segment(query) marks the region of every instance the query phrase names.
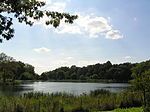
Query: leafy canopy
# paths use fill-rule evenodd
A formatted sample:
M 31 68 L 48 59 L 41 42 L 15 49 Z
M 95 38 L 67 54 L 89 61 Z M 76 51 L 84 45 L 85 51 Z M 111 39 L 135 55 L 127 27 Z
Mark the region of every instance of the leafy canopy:
M 145 61 L 147 62 L 143 62 L 136 65 L 136 66 L 132 68 L 132 77 L 134 78 L 133 82 L 132 82 L 135 88 L 142 91 L 149 92 L 150 92 L 150 61 Z
M 137 64 L 133 69 L 132 67 L 132 75 L 134 79 L 132 82 L 136 90 L 137 89 L 139 91 L 141 91 L 143 95 L 144 111 L 145 112 L 150 112 L 150 60 L 148 61 Z
M 20 61 L 16 61 L 13 57 L 8 56 L 4 53 L 0 53 L 0 84 L 12 84 L 16 81 L 14 80 L 33 80 L 38 79 L 38 75 L 35 73 L 34 68 L 32 65 L 27 64 Z
M 12 38 L 14 36 L 13 19 L 16 18 L 18 19 L 18 22 L 23 23 L 23 22 L 27 24 L 28 25 L 32 26 L 35 23 L 30 19 L 38 20 L 44 17 L 45 16 L 46 16 L 50 19 L 47 21 L 45 21 L 46 26 L 47 25 L 51 25 L 50 24 L 54 26 L 55 28 L 58 27 L 61 21 L 62 20 L 63 20 L 67 23 L 73 23 L 74 20 L 77 19 L 77 15 L 71 15 L 68 13 L 61 13 L 52 11 L 44 10 L 39 9 L 47 4 L 45 2 L 41 2 L 36 0 L 0 0 L 0 42 L 4 41 L 2 40 L 4 39 L 8 40 Z

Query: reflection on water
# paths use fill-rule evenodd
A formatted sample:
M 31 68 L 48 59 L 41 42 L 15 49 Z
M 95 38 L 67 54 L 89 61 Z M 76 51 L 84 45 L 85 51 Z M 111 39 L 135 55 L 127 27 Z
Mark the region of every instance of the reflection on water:
M 33 91 L 33 88 L 32 87 L 24 86 L 20 86 L 22 85 L 18 86 L 0 86 L 0 95 L 10 96 L 14 96 L 24 94 L 22 93 Z
M 103 89 L 110 90 L 112 92 L 119 92 L 125 89 L 130 85 L 126 83 L 82 83 L 66 82 L 29 82 L 16 86 L 0 86 L 0 95 L 5 95 L 9 96 L 16 95 L 20 95 L 24 93 L 31 92 L 39 92 L 50 93 L 61 92 L 70 93 L 76 95 L 78 95 L 84 93 L 88 93 L 93 90 L 99 89 Z

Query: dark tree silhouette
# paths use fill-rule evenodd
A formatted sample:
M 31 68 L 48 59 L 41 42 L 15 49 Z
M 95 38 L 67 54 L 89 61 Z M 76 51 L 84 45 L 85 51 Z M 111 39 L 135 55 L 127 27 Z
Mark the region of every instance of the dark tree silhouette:
M 50 24 L 54 26 L 55 28 L 58 27 L 61 21 L 61 20 L 65 20 L 66 23 L 73 23 L 74 20 L 77 19 L 77 15 L 71 15 L 68 13 L 62 13 L 51 11 L 45 10 L 41 10 L 39 9 L 47 4 L 45 2 L 41 2 L 36 0 L 0 0 L 0 42 L 4 41 L 2 40 L 4 39 L 8 40 L 12 38 L 14 36 L 13 19 L 16 18 L 18 19 L 18 22 L 23 23 L 23 22 L 27 24 L 28 25 L 32 26 L 34 22 L 31 21 L 31 18 L 35 20 L 39 20 L 40 19 L 44 17 L 42 16 L 46 16 L 50 19 L 46 21 L 45 22 L 46 25 L 50 25 Z

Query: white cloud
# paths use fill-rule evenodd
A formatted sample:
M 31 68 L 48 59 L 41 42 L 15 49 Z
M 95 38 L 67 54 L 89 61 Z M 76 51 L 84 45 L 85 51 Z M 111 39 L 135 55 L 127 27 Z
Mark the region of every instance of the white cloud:
M 67 33 L 72 34 L 82 34 L 83 33 L 79 27 L 71 24 L 69 24 L 63 23 L 65 24 L 61 24 L 58 29 L 55 29 L 55 32 L 61 34 Z M 72 25 L 72 26 L 71 27 L 71 25 Z
M 90 33 L 88 34 L 95 36 L 93 35 L 98 36 L 98 33 L 102 33 L 107 31 L 112 29 L 111 28 L 111 27 L 108 22 L 107 19 L 106 19 L 102 17 L 96 17 L 92 18 L 88 18 L 87 22 L 88 21 L 87 25 L 86 23 L 84 27 L 85 27 L 85 29 Z
M 79 16 L 77 20 L 74 21 L 74 24 L 68 24 L 63 21 L 61 22 L 60 26 L 56 29 L 51 26 L 51 25 L 49 26 L 45 25 L 45 21 L 49 20 L 49 17 L 48 19 L 45 15 L 43 19 L 37 22 L 37 24 L 41 24 L 45 26 L 47 28 L 52 29 L 55 33 L 62 34 L 76 34 L 86 36 L 84 37 L 97 38 L 103 36 L 108 39 L 112 39 L 115 40 L 123 38 L 123 36 L 120 32 L 119 30 L 115 29 L 114 28 L 111 23 L 110 24 L 111 19 L 110 17 L 104 18 L 106 17 L 97 16 L 93 13 L 86 15 L 84 13 L 84 15 L 80 13 L 75 13 Z M 67 12 L 67 7 L 66 9 L 68 0 L 64 0 L 66 1 L 56 2 L 52 1 L 43 9 L 52 11 Z
M 74 21 L 74 24 L 71 24 L 61 23 L 59 27 L 56 29 L 55 30 L 56 33 L 67 34 L 65 33 L 72 34 L 77 34 L 84 35 L 91 38 L 97 38 L 101 36 L 102 35 L 103 35 L 108 39 L 119 39 L 123 38 L 123 36 L 120 32 L 119 30 L 115 30 L 111 24 L 110 25 L 109 19 L 102 17 L 90 15 L 83 16 L 79 14 L 78 13 L 79 17 L 78 19 Z
M 114 39 L 114 40 L 123 38 L 123 35 L 117 30 L 111 30 L 106 33 L 106 38 L 110 39 Z
M 50 49 L 43 47 L 39 48 L 33 49 L 35 52 L 40 53 L 46 53 L 52 51 Z

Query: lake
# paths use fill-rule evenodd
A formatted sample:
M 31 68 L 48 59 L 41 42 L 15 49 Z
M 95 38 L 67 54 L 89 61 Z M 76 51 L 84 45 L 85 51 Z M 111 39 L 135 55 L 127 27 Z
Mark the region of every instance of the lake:
M 52 93 L 61 92 L 70 93 L 75 95 L 79 95 L 84 93 L 88 93 L 93 90 L 100 89 L 104 89 L 108 90 L 112 92 L 119 92 L 125 89 L 130 85 L 126 83 L 86 83 L 66 82 L 29 82 L 17 86 L 11 87 L 13 86 L 0 86 L 0 95 L 5 95 L 9 96 L 16 95 L 20 95 L 24 93 L 31 92 L 37 92 Z

